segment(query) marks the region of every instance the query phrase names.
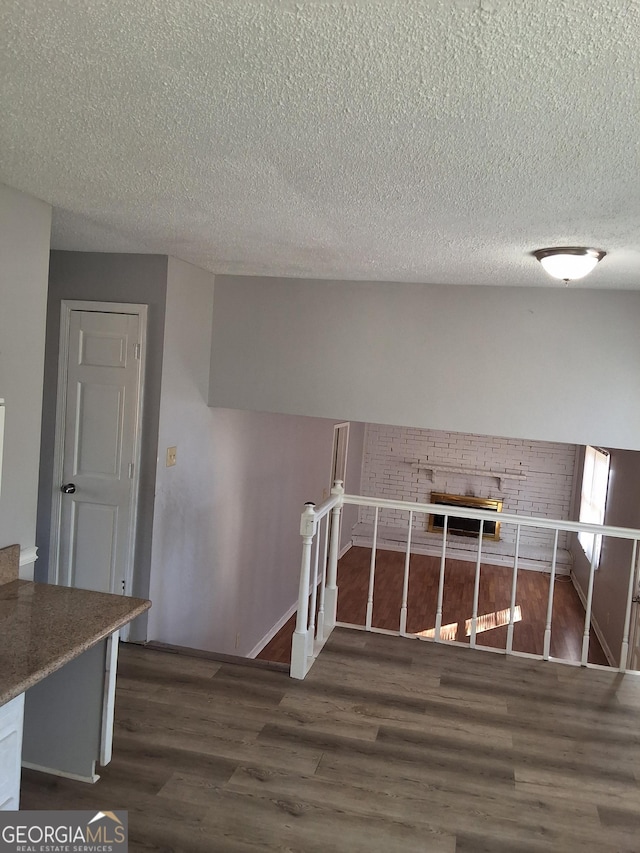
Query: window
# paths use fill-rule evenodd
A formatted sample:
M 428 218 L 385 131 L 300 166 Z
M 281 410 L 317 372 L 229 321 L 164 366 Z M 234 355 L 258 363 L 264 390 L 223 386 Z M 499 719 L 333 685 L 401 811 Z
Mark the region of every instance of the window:
M 585 450 L 579 521 L 596 524 L 604 524 L 604 519 L 609 475 L 610 457 L 608 452 L 588 445 Z M 599 564 L 602 539 L 601 535 L 580 532 L 577 537 L 589 561 L 593 560 L 595 548 L 595 567 Z

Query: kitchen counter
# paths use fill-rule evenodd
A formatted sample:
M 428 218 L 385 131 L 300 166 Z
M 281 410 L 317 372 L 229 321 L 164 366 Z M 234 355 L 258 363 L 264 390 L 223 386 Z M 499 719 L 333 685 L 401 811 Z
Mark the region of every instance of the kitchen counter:
M 110 635 L 151 606 L 147 600 L 66 587 L 15 580 L 0 585 L 0 705 L 9 701 Z
M 0 547 L 0 811 L 19 809 L 21 766 L 87 782 L 97 782 L 96 765 L 107 765 L 111 759 L 119 634 L 119 629 L 152 606 L 147 600 L 63 586 L 35 583 L 19 579 L 20 546 Z

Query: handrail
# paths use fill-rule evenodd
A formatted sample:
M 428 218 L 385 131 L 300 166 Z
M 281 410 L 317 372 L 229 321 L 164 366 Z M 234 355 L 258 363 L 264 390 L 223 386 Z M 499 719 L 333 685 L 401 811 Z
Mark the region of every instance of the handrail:
M 363 506 L 384 509 L 400 509 L 408 512 L 452 516 L 488 521 L 498 521 L 502 524 L 512 524 L 524 527 L 534 527 L 554 530 L 559 529 L 568 532 L 584 532 L 617 538 L 640 540 L 640 530 L 636 529 L 530 516 L 483 510 L 445 504 L 432 504 L 349 495 L 344 494 L 343 499 L 344 504 Z
M 319 521 L 323 518 L 335 507 L 341 502 L 341 494 L 333 494 L 316 507 L 314 507 L 314 513 L 316 521 Z
M 435 626 L 432 636 L 426 638 L 438 642 L 452 642 L 443 632 L 442 618 L 447 557 L 449 518 L 460 517 L 479 521 L 472 611 L 469 634 L 471 647 L 490 648 L 477 642 L 483 549 L 483 531 L 486 521 L 515 526 L 515 549 L 513 555 L 508 627 L 504 653 L 547 660 L 551 658 L 552 624 L 559 538 L 559 531 L 628 540 L 633 546 L 629 565 L 628 592 L 618 668 L 623 673 L 626 669 L 630 643 L 631 607 L 637 578 L 640 529 L 629 528 L 505 513 L 454 505 L 413 502 L 356 495 L 345 495 L 340 481 L 336 481 L 329 497 L 317 506 L 310 502 L 305 505 L 300 528 L 303 546 L 296 627 L 292 640 L 291 677 L 304 678 L 323 645 L 337 623 L 337 570 L 339 547 L 340 516 L 344 505 L 375 508 L 369 576 L 364 624 L 345 626 L 426 639 L 422 634 L 407 633 L 407 615 L 412 606 L 409 598 L 413 521 L 416 515 L 435 514 L 444 518 L 440 549 L 440 564 L 437 601 L 434 614 Z M 549 562 L 550 578 L 541 656 L 513 650 L 521 537 L 522 527 L 553 531 L 553 543 Z M 407 516 L 403 524 L 406 534 L 406 545 L 398 632 L 372 626 L 375 587 L 376 553 L 380 536 L 380 510 L 402 510 Z M 592 613 L 597 560 L 595 550 L 590 564 L 587 590 L 584 598 L 585 618 L 580 665 L 596 667 L 588 662 L 591 633 L 594 628 Z M 594 630 L 600 636 L 597 623 Z

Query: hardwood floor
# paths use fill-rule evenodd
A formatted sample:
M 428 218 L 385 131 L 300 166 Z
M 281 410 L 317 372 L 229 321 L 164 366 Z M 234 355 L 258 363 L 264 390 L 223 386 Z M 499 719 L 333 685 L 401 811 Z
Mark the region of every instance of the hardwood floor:
M 542 655 L 549 585 L 549 575 L 520 569 L 518 576 L 516 605 L 520 605 L 522 619 L 514 625 L 514 650 Z M 551 656 L 580 661 L 585 616 L 584 609 L 569 578 L 565 576 L 555 579 Z M 353 546 L 338 563 L 338 621 L 363 625 L 365 620 L 369 578 L 370 549 Z M 439 558 L 412 554 L 410 565 L 407 630 L 412 634 L 434 629 L 440 566 Z M 447 559 L 443 600 L 443 626 L 449 626 L 451 639 L 468 643 L 465 626 L 472 615 L 475 563 Z M 404 553 L 381 550 L 377 552 L 373 620 L 373 626 L 398 631 L 404 569 Z M 512 568 L 482 564 L 478 615 L 487 617 L 486 623 L 492 625 L 492 617 L 510 607 Z M 266 660 L 290 663 L 291 637 L 296 624 L 293 616 L 257 657 Z M 477 635 L 478 644 L 496 648 L 506 648 L 507 626 L 486 629 Z M 606 665 L 607 660 L 597 639 L 592 631 L 589 658 L 590 663 Z
M 95 786 L 23 771 L 22 809 L 128 809 L 131 852 L 246 853 L 260 851 L 363 853 L 542 853 L 630 853 L 640 848 L 640 676 L 499 656 L 489 653 L 337 628 L 303 683 L 281 673 L 128 646 L 122 648 L 118 679 L 114 759 Z

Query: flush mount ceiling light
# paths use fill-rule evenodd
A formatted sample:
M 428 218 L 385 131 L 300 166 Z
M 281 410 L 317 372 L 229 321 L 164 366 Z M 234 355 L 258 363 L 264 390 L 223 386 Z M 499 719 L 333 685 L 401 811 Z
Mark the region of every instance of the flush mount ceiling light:
M 600 260 L 605 256 L 606 252 L 598 249 L 583 247 L 557 247 L 536 250 L 532 253 L 540 262 L 547 273 L 553 277 L 567 281 L 582 278 L 592 271 Z

